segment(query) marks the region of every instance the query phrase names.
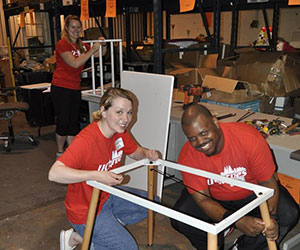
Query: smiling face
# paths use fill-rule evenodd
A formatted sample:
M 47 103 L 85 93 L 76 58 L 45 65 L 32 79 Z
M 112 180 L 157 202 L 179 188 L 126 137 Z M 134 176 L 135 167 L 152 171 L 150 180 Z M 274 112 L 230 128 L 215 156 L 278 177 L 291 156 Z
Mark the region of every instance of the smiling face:
M 224 141 L 223 134 L 219 126 L 217 119 L 214 117 L 208 117 L 200 114 L 189 123 L 182 126 L 183 130 L 193 148 L 194 148 L 198 151 L 203 153 L 207 156 L 211 156 L 220 153 L 224 145 Z
M 132 118 L 132 105 L 131 101 L 125 98 L 121 97 L 117 97 L 112 101 L 112 105 L 106 110 L 102 105 L 100 109 L 100 110 L 102 117 L 100 121 L 100 128 L 105 137 L 110 138 L 113 134 L 118 133 L 123 133 L 130 122 Z
M 80 21 L 73 19 L 74 20 L 70 20 L 69 23 L 65 28 L 68 35 L 71 41 L 75 43 L 80 36 L 82 29 L 82 27 Z

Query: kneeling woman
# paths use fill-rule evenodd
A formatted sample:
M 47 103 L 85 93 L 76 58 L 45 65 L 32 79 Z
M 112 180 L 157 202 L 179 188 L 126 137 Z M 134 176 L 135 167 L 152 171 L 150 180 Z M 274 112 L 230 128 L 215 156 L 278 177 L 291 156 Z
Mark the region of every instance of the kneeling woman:
M 66 151 L 52 166 L 49 173 L 49 180 L 60 183 L 69 184 L 65 200 L 65 204 L 67 216 L 72 225 L 82 238 L 83 236 L 93 187 L 86 185 L 86 180 L 94 180 L 112 186 L 121 184 L 123 180 L 123 175 L 113 173 L 109 170 L 119 167 L 123 153 L 136 160 L 147 158 L 150 160 L 156 160 L 160 157 L 157 151 L 144 148 L 138 145 L 126 129 L 132 118 L 132 111 L 133 101 L 131 93 L 125 89 L 110 88 L 105 93 L 101 99 L 100 108 L 93 122 L 79 133 Z M 147 217 L 147 209 L 107 193 L 101 191 L 98 207 L 92 238 L 92 244 L 96 250 L 104 249 L 107 250 L 124 249 L 129 250 L 134 249 L 138 249 L 136 242 L 124 226 L 124 225 L 137 223 Z M 65 246 L 60 249 L 71 249 L 80 242 L 80 237 L 72 237 L 70 231 L 65 243 Z

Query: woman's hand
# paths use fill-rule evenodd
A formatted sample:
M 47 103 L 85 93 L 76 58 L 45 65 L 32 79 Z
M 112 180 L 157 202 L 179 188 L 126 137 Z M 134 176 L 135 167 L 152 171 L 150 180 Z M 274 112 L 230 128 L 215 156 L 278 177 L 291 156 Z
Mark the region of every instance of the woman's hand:
M 107 50 L 107 47 L 106 42 L 96 42 L 98 43 L 94 43 L 92 49 L 96 49 L 92 51 L 94 51 L 93 54 L 97 57 L 98 57 L 98 53 L 96 53 L 99 49 L 101 45 L 102 47 L 102 56 L 106 54 Z M 105 40 L 105 38 L 103 37 L 98 37 L 98 40 Z M 94 47 L 95 45 L 95 48 Z
M 93 43 L 93 46 L 91 48 L 91 50 L 94 52 L 92 53 L 96 53 L 99 49 L 100 47 L 100 43 L 98 42 Z
M 112 172 L 108 171 L 99 171 L 97 175 L 96 180 L 97 181 L 110 186 L 118 185 L 122 183 L 123 179 L 123 175 L 119 174 L 116 174 Z
M 146 158 L 147 158 L 151 161 L 155 161 L 161 158 L 161 153 L 159 151 L 153 150 L 152 150 L 138 146 L 137 150 L 132 154 L 128 156 L 136 160 L 140 160 Z
M 98 40 L 102 40 L 104 41 L 99 43 L 103 46 L 106 46 L 106 42 L 104 42 L 105 38 L 103 37 L 98 37 Z
M 145 149 L 145 156 L 151 161 L 155 161 L 159 159 L 160 155 L 158 151 L 154 150 Z

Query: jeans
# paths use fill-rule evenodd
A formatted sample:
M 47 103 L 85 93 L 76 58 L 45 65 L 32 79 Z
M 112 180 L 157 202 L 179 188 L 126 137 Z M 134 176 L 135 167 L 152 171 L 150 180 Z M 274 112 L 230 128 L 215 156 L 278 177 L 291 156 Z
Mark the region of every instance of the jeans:
M 103 206 L 100 212 L 97 216 L 95 220 L 91 240 L 91 250 L 123 250 L 137 250 L 138 247 L 136 242 L 132 236 L 125 227 L 127 225 L 134 224 L 139 222 L 143 220 L 147 217 L 147 209 L 143 207 L 131 202 L 113 195 L 110 195 L 108 199 Z M 147 197 L 147 192 L 140 190 L 127 187 L 118 187 L 118 188 L 130 193 L 138 195 L 138 196 Z M 83 237 L 84 232 L 85 228 L 85 224 L 80 225 L 71 223 L 75 230 Z

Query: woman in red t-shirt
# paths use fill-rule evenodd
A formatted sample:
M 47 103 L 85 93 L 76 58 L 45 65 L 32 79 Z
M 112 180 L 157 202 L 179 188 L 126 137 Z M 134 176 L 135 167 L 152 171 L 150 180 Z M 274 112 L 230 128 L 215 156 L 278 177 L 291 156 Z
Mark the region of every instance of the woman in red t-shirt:
M 61 250 L 69 250 L 81 243 L 85 228 L 92 191 L 92 187 L 86 184 L 86 180 L 94 180 L 111 186 L 120 185 L 123 181 L 123 175 L 114 173 L 109 171 L 120 166 L 121 162 L 122 156 L 127 155 L 136 160 L 140 160 L 144 158 L 154 161 L 159 158 L 159 154 L 156 150 L 151 150 L 141 147 L 137 143 L 126 130 L 126 129 L 132 118 L 132 111 L 133 99 L 131 93 L 127 90 L 115 88 L 109 88 L 100 100 L 100 110 L 93 113 L 94 121 L 86 127 L 77 135 L 72 143 L 67 149 L 62 156 L 58 158 L 49 171 L 49 180 L 64 184 L 68 184 L 68 188 L 65 200 L 65 204 L 67 217 L 76 232 L 72 229 L 61 232 Z M 131 202 L 125 200 L 109 194 L 103 191 L 100 196 L 97 208 L 97 214 L 94 225 L 92 239 L 93 246 L 96 250 L 103 249 L 108 250 L 123 249 L 132 250 L 138 248 L 136 242 L 123 225 L 134 224 L 146 218 L 147 214 L 147 209 Z M 127 191 L 146 197 L 147 193 L 143 191 L 134 189 L 128 190 Z
M 87 44 L 83 43 L 80 38 L 82 30 L 82 24 L 80 20 L 77 16 L 69 15 L 65 20 L 65 24 L 62 38 L 56 45 L 56 69 L 53 76 L 51 90 L 56 118 L 56 136 L 58 151 L 57 156 L 61 156 L 66 140 L 69 145 L 75 136 L 80 130 L 80 124 L 79 120 L 80 114 L 81 92 L 81 88 L 80 84 L 81 80 L 81 72 L 87 60 L 93 55 L 98 56 L 97 52 L 101 44 L 95 42 L 92 48 Z M 103 55 L 107 52 L 106 45 L 102 44 L 103 50 L 102 49 Z M 100 36 L 99 40 L 105 39 Z

